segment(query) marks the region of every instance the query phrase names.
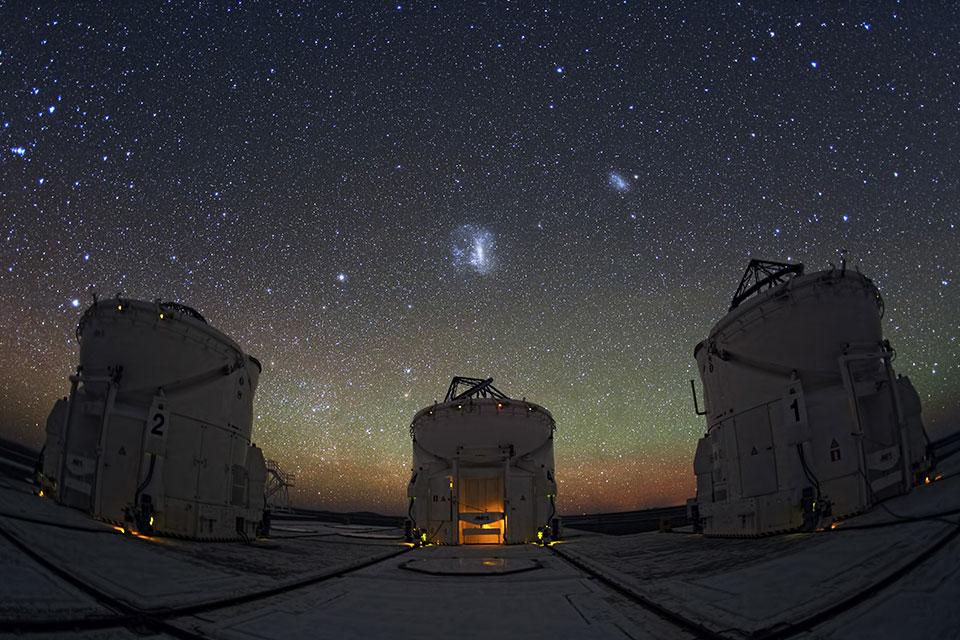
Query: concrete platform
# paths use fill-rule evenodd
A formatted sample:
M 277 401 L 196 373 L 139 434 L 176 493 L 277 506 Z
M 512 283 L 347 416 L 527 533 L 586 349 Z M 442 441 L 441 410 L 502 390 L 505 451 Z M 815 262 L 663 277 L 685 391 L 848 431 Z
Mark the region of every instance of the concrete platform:
M 28 483 L 0 477 L 0 635 L 36 638 L 386 638 L 431 636 L 533 638 L 852 638 L 957 637 L 960 615 L 954 605 L 960 594 L 960 456 L 943 469 L 945 479 L 841 524 L 835 531 L 755 539 L 711 539 L 692 534 L 659 533 L 613 536 L 571 530 L 567 540 L 548 549 L 531 545 L 409 548 L 401 543 L 399 529 L 292 521 L 279 523 L 270 539 L 250 543 L 201 543 L 172 539 L 134 537 L 33 494 Z
M 557 547 L 558 552 L 608 576 L 642 598 L 692 620 L 721 635 L 732 637 L 774 636 L 803 621 L 825 625 L 811 637 L 872 638 L 885 633 L 892 637 L 913 637 L 919 629 L 944 637 L 959 637 L 957 617 L 943 610 L 960 589 L 956 579 L 960 557 L 960 456 L 943 467 L 945 479 L 888 502 L 866 514 L 843 521 L 836 529 L 816 533 L 783 535 L 757 539 L 706 538 L 700 535 L 648 533 L 617 537 L 582 534 Z M 869 625 L 839 622 L 847 617 L 877 620 Z M 878 608 L 883 601 L 903 603 L 903 610 L 893 614 L 890 606 Z M 914 520 L 924 514 L 954 512 L 939 518 Z M 862 605 L 858 599 L 870 588 L 876 589 Z M 927 597 L 922 607 L 915 603 Z
M 482 547 L 429 547 L 303 591 L 282 595 L 252 607 L 236 607 L 173 622 L 180 628 L 217 638 L 339 638 L 454 637 L 478 638 L 491 636 L 525 638 L 690 638 L 683 633 L 604 588 L 550 552 L 534 546 L 499 547 L 495 553 L 509 563 L 539 562 L 541 569 L 499 576 L 434 576 L 405 571 L 400 567 L 411 557 L 428 562 L 481 561 L 492 553 L 486 544 Z

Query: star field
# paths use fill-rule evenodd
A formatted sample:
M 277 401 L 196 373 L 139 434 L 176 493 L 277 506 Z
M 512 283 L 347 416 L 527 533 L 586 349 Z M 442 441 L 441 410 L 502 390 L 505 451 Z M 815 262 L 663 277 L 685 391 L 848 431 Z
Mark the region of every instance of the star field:
M 367 3 L 0 3 L 0 398 L 0 435 L 40 446 L 50 405 L 66 392 L 78 355 L 73 330 L 92 293 L 180 301 L 196 308 L 264 364 L 255 410 L 254 440 L 297 477 L 296 503 L 327 508 L 402 512 L 410 460 L 409 421 L 417 410 L 442 397 L 451 375 L 492 376 L 501 390 L 546 406 L 557 418 L 557 471 L 561 512 L 625 509 L 679 503 L 694 493 L 693 451 L 705 423 L 693 413 L 688 380 L 697 377 L 691 350 L 725 311 L 748 258 L 803 261 L 811 272 L 837 261 L 840 250 L 878 285 L 886 300 L 885 331 L 899 354 L 895 365 L 919 390 L 931 434 L 955 428 L 960 417 L 960 211 L 960 20 L 952 3 L 858 2 L 835 7 L 789 2 L 681 2 L 654 3 L 475 4 Z

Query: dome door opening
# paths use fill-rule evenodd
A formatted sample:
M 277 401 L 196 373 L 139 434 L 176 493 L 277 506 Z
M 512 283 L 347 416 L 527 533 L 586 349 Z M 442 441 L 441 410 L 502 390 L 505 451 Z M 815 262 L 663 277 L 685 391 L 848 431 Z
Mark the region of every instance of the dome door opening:
M 461 544 L 499 544 L 503 542 L 506 532 L 506 522 L 504 518 L 504 493 L 503 472 L 501 468 L 492 469 L 486 468 L 461 468 L 459 488 L 459 531 Z

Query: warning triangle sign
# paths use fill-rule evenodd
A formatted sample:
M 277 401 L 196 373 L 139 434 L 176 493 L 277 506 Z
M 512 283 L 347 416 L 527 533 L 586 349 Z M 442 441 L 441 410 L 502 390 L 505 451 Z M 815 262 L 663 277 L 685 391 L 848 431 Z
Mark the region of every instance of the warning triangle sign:
M 835 438 L 833 439 L 832 440 L 830 446 L 831 449 L 840 447 Z
M 754 445 L 751 450 L 750 455 L 757 455 L 758 453 L 758 451 L 756 447 Z

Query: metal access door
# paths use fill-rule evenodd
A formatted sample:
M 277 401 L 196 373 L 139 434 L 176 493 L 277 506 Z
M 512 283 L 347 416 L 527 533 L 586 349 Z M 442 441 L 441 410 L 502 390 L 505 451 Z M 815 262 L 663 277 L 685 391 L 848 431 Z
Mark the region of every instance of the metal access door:
M 198 485 L 197 496 L 200 501 L 212 504 L 220 505 L 228 503 L 228 488 L 231 482 L 230 476 L 233 450 L 236 440 L 235 433 L 210 424 L 203 424 L 200 429 L 201 439 L 201 451 L 198 469 Z
M 96 516 L 121 523 L 125 518 L 125 507 L 134 506 L 134 502 L 142 457 L 142 440 L 145 421 L 111 413 L 107 420 L 103 437 L 104 446 L 101 453 L 100 476 L 98 483 L 99 491 L 96 502 Z
M 89 401 L 84 387 L 74 387 L 70 397 L 67 422 L 65 427 L 62 469 L 60 474 L 59 501 L 68 506 L 91 512 L 95 509 L 94 501 L 99 459 L 98 452 L 104 413 L 108 405 L 113 404 L 109 399 L 99 398 Z
M 509 536 L 504 537 L 505 542 L 511 543 L 535 542 L 538 525 L 546 524 L 547 514 L 538 514 L 537 510 L 539 501 L 534 494 L 534 483 L 532 474 L 512 468 L 508 484 L 509 503 L 508 518 L 504 521 L 509 523 Z
M 737 446 L 740 468 L 741 496 L 747 498 L 776 492 L 778 488 L 777 470 L 771 430 L 768 406 L 763 405 L 735 416 Z
M 199 487 L 199 466 L 201 462 L 201 423 L 186 417 L 171 412 L 165 452 L 162 468 L 163 485 L 165 497 L 189 503 L 197 500 Z M 182 526 L 187 527 L 186 522 Z
M 497 544 L 503 542 L 505 533 L 503 473 L 501 469 L 479 471 L 461 469 L 459 489 L 460 543 L 465 544 Z
M 886 353 L 877 352 L 847 356 L 841 358 L 844 383 L 851 400 L 851 407 L 854 419 L 859 428 L 865 476 L 869 483 L 869 492 L 874 502 L 902 493 L 909 483 L 908 465 L 905 456 L 894 380 Z

